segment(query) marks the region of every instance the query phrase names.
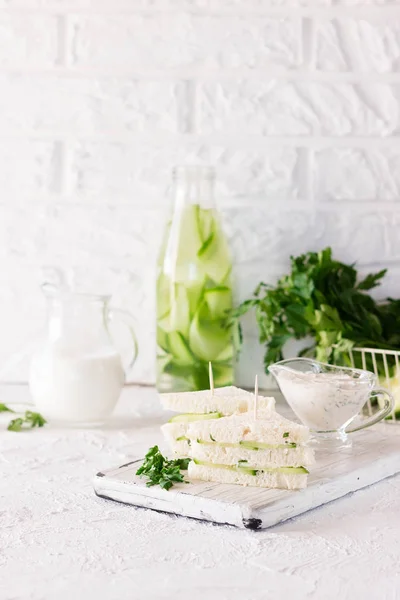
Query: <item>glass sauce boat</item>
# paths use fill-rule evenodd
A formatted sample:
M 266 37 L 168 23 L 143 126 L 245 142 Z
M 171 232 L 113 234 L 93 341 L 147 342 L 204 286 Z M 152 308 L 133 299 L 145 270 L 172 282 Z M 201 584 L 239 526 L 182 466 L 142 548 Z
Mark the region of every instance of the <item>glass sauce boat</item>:
M 394 400 L 390 393 L 385 389 L 375 387 L 377 379 L 374 373 L 365 370 L 328 365 L 308 358 L 295 358 L 281 361 L 270 366 L 269 370 L 273 374 L 284 397 L 300 421 L 310 429 L 313 435 L 313 441 L 322 447 L 348 447 L 352 444 L 347 434 L 369 427 L 382 420 L 393 410 Z M 348 427 L 357 417 L 368 400 L 378 396 L 381 409 L 368 418 L 359 420 L 352 427 Z

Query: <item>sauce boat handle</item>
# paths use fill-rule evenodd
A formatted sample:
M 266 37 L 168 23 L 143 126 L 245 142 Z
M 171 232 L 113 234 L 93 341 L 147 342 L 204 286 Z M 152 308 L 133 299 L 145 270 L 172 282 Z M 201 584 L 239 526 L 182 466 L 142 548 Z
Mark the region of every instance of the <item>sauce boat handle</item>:
M 374 388 L 371 393 L 371 397 L 378 396 L 384 396 L 385 400 L 384 405 L 378 412 L 374 413 L 371 417 L 364 421 L 359 425 L 355 427 L 346 429 L 346 433 L 350 433 L 361 430 L 365 428 L 369 427 L 377 423 L 388 416 L 392 412 L 394 408 L 394 399 L 391 393 L 387 390 L 383 388 Z

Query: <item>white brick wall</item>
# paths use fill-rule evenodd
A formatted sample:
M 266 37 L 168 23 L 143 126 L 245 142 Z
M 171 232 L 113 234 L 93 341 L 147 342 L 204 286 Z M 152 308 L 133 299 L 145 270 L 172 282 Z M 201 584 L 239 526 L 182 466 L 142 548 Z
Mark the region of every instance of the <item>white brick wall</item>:
M 261 279 L 273 281 L 287 266 L 289 254 L 332 245 L 340 259 L 358 261 L 363 271 L 389 265 L 391 273 L 379 295 L 400 295 L 400 0 L 0 0 L 0 364 L 38 330 L 44 307 L 38 289 L 42 266 L 59 266 L 84 289 L 113 290 L 116 302 L 137 315 L 141 357 L 131 378 L 151 382 L 154 378 L 154 265 L 168 207 L 167 194 L 172 166 L 184 163 L 213 163 L 219 172 L 217 194 L 235 259 L 237 299 L 246 298 Z M 240 362 L 239 379 L 243 383 L 251 382 L 260 353 L 251 320 L 247 321 L 248 344 Z M 15 377 L 26 377 L 22 366 Z

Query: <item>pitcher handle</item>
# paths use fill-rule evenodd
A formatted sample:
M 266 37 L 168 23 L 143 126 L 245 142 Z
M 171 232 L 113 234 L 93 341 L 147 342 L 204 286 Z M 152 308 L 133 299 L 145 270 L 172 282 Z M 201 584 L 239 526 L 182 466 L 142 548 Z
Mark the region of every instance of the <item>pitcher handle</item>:
M 135 319 L 129 311 L 117 308 L 111 307 L 109 311 L 109 317 L 112 321 L 114 315 L 119 316 L 122 322 L 126 325 L 128 329 L 133 343 L 132 354 L 128 363 L 125 368 L 125 372 L 128 373 L 133 366 L 137 358 L 138 354 L 138 344 L 136 336 L 134 329 L 134 325 L 136 324 Z
M 372 426 L 386 417 L 393 411 L 394 405 L 394 399 L 391 393 L 387 390 L 383 388 L 374 388 L 371 393 L 371 397 L 376 396 L 382 395 L 386 397 L 384 406 L 380 410 L 365 421 L 360 425 L 349 429 L 345 429 L 346 433 L 351 433 Z

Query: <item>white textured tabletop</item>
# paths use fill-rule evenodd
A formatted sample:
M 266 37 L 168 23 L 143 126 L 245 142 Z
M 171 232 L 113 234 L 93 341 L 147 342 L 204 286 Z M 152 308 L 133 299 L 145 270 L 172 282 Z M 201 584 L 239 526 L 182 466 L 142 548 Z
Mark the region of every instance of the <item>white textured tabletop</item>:
M 357 598 L 391 600 L 400 599 L 400 476 L 389 479 L 266 531 L 253 532 L 205 523 L 131 507 L 97 498 L 92 491 L 91 478 L 99 469 L 115 466 L 134 457 L 140 457 L 149 446 L 160 441 L 159 425 L 164 420 L 153 389 L 129 387 L 125 389 L 115 418 L 108 428 L 88 431 L 46 428 L 22 433 L 7 432 L 4 427 L 9 417 L 3 415 L 0 422 L 0 454 L 1 476 L 0 501 L 0 600 L 158 600 L 187 597 L 191 600 L 339 599 L 344 600 Z M 1 401 L 7 402 L 8 391 L 3 391 Z M 24 388 L 21 399 L 29 399 Z

